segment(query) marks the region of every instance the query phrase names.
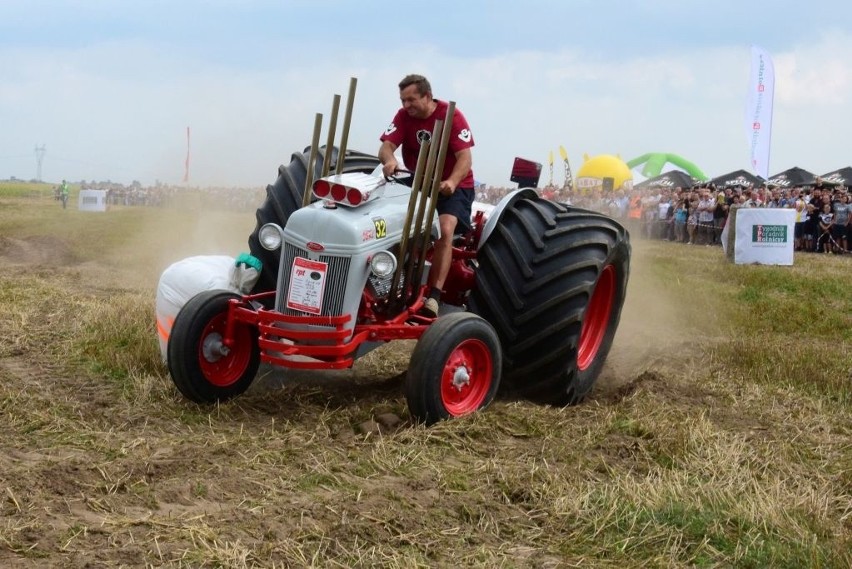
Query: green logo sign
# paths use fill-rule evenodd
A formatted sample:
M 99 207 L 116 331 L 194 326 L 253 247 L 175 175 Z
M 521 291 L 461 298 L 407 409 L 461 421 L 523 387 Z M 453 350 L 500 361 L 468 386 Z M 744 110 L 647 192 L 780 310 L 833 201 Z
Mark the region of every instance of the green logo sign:
M 788 240 L 787 225 L 753 225 L 752 230 L 752 243 L 786 243 Z

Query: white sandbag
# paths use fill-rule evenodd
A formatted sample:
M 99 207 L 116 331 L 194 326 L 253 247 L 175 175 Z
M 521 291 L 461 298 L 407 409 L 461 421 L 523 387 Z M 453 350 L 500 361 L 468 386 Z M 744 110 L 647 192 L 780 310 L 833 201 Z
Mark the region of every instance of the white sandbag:
M 198 293 L 209 290 L 229 290 L 236 293 L 240 293 L 232 282 L 234 278 L 235 258 L 228 256 L 196 256 L 181 260 L 169 266 L 162 274 L 158 284 L 156 300 L 156 314 L 159 343 L 162 359 L 166 360 L 168 339 L 175 319 L 181 308 Z

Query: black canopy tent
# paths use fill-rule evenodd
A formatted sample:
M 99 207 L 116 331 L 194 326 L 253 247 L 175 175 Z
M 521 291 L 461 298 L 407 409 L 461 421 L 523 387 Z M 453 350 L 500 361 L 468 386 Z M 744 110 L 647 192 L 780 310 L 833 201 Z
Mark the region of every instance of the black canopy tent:
M 808 171 L 798 167 L 793 167 L 789 169 L 772 176 L 766 181 L 767 185 L 785 188 L 791 188 L 797 186 L 810 186 L 814 184 L 815 180 L 815 175 Z
M 764 182 L 763 178 L 756 176 L 745 170 L 740 169 L 711 179 L 709 183 L 713 184 L 716 188 L 720 189 L 736 187 L 746 187 L 751 186 L 758 187 Z
M 635 184 L 634 188 L 643 189 L 662 187 L 672 189 L 676 187 L 680 187 L 685 189 L 691 187 L 699 181 L 683 171 L 677 170 L 673 170 Z
M 834 186 L 842 185 L 849 188 L 852 183 L 852 167 L 845 167 L 838 170 L 833 171 L 820 176 L 824 184 Z

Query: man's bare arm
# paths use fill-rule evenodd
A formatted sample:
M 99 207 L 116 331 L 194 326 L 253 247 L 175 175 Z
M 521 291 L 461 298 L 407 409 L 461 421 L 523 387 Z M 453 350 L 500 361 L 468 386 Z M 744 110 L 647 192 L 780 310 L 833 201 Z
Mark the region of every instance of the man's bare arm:
M 383 165 L 383 174 L 386 176 L 393 176 L 399 165 L 394 154 L 397 147 L 398 146 L 389 141 L 383 141 L 378 154 L 379 159 Z
M 458 185 L 468 174 L 472 167 L 472 154 L 469 148 L 465 148 L 455 153 L 456 163 L 449 177 L 441 182 L 441 192 L 448 195 L 454 192 Z

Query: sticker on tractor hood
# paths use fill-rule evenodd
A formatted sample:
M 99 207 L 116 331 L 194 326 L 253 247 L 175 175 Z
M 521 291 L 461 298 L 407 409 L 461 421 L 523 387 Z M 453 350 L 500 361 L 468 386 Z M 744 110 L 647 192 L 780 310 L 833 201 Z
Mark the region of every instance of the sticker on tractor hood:
M 372 218 L 375 228 L 375 238 L 379 239 L 383 238 L 387 236 L 387 224 L 385 219 L 380 217 Z
M 288 308 L 312 314 L 319 315 L 321 312 L 325 280 L 328 267 L 327 263 L 296 257 L 293 263 L 286 304 Z

